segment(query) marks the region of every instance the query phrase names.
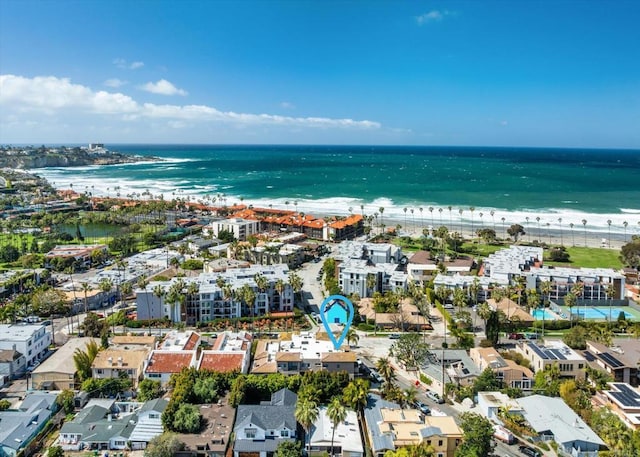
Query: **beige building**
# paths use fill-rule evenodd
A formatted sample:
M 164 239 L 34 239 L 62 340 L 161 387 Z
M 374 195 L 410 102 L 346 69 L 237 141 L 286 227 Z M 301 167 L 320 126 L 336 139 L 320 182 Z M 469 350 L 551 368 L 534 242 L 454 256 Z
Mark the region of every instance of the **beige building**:
M 314 335 L 307 333 L 303 333 L 299 335 L 292 335 L 292 340 L 258 340 L 251 372 L 255 374 L 282 373 L 288 375 L 300 374 L 309 371 L 327 370 L 333 372 L 346 371 L 352 380 L 357 370 L 357 357 L 355 353 L 348 350 L 348 346 L 344 344 L 339 350 L 335 349 L 332 342 L 319 339 Z
M 487 302 L 493 311 L 501 311 L 504 313 L 508 320 L 512 321 L 517 320 L 521 322 L 525 325 L 532 325 L 535 320 L 535 318 L 531 315 L 522 307 L 512 300 L 508 298 L 504 298 L 498 302 L 494 299 L 488 299 Z M 523 295 L 522 302 L 525 298 Z
M 561 341 L 553 340 L 547 340 L 544 345 L 529 341 L 522 341 L 516 345 L 516 351 L 524 356 L 530 363 L 535 372 L 542 371 L 549 365 L 557 364 L 560 370 L 561 378 L 581 380 L 585 379 L 585 368 L 587 364 L 586 359 Z
M 95 341 L 99 344 L 94 338 L 70 338 L 63 346 L 58 349 L 48 358 L 39 365 L 31 374 L 31 379 L 32 389 L 37 390 L 53 390 L 76 389 L 80 387 L 76 385 L 76 369 L 73 357 L 76 350 L 85 351 L 90 341 Z
M 136 387 L 138 383 L 142 378 L 150 349 L 144 346 L 139 348 L 129 349 L 114 349 L 110 348 L 98 353 L 92 365 L 92 377 L 98 379 L 118 378 L 122 372 L 126 373 L 133 382 L 133 386 Z
M 393 450 L 405 446 L 425 443 L 433 448 L 436 456 L 445 457 L 454 457 L 455 451 L 462 441 L 463 433 L 452 416 L 424 416 L 420 411 L 412 409 L 402 409 L 397 405 L 380 399 L 376 396 L 371 396 L 365 411 L 365 419 L 369 441 L 372 445 L 373 457 L 379 457 L 389 450 Z
M 533 372 L 528 368 L 519 365 L 512 360 L 504 359 L 495 348 L 491 347 L 487 348 L 475 347 L 470 349 L 470 356 L 475 365 L 483 372 L 486 368 L 490 368 L 495 372 L 497 377 L 504 382 L 506 386 L 525 390 L 531 390 L 534 380 Z

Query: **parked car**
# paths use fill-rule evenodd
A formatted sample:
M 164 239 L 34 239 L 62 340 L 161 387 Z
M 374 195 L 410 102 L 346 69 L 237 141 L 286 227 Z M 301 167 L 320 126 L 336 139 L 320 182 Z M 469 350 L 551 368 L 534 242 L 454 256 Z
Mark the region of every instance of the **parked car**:
M 529 457 L 541 457 L 541 453 L 538 451 L 530 447 L 524 445 L 520 445 L 519 447 L 519 451 L 523 454 Z
M 369 375 L 369 376 L 372 381 L 382 384 L 384 381 L 384 379 L 377 371 L 373 370 L 372 369 Z
M 394 333 L 389 335 L 389 339 L 394 339 L 392 340 L 400 339 L 400 335 L 396 333 Z
M 426 396 L 435 402 L 439 404 L 440 404 L 444 403 L 444 399 L 441 397 L 435 392 L 431 391 L 427 391 L 426 394 Z
M 520 340 L 525 338 L 524 334 L 520 333 L 511 333 L 508 335 L 508 339 L 515 340 Z
M 413 405 L 416 409 L 420 410 L 423 414 L 428 415 L 431 413 L 430 409 L 425 403 L 418 401 L 416 401 Z

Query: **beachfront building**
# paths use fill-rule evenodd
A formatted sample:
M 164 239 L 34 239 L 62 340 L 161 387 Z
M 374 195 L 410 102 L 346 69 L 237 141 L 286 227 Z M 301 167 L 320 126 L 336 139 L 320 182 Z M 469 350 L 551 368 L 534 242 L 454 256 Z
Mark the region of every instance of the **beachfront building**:
M 246 219 L 238 217 L 231 218 L 212 222 L 203 228 L 203 234 L 209 236 L 219 237 L 220 232 L 228 232 L 232 233 L 235 239 L 239 241 L 246 241 L 250 236 L 260 234 L 260 221 L 253 219 Z
M 255 374 L 281 373 L 287 375 L 295 375 L 310 371 L 346 372 L 352 380 L 357 372 L 357 354 L 350 351 L 347 344 L 336 350 L 331 341 L 316 339 L 316 336 L 310 333 L 293 334 L 290 340 L 258 340 L 251 372 Z
M 560 377 L 566 379 L 585 380 L 585 375 L 586 359 L 561 341 L 555 340 L 546 340 L 544 344 L 528 341 L 520 341 L 516 346 L 516 352 L 520 353 L 529 361 L 531 366 L 535 372 L 542 371 L 548 366 L 557 364 L 560 371 Z
M 383 457 L 387 451 L 393 451 L 404 446 L 425 443 L 433 448 L 436 456 L 447 457 L 453 457 L 457 448 L 462 441 L 463 432 L 451 416 L 427 416 L 414 409 L 402 409 L 398 404 L 381 399 L 378 395 L 370 394 L 364 412 L 367 433 L 373 457 Z
M 358 419 L 355 411 L 351 410 L 347 410 L 345 420 L 336 425 L 334 432 L 334 426 L 328 415 L 326 406 L 321 406 L 318 410 L 318 417 L 310 429 L 309 444 L 309 454 L 314 455 L 325 452 L 328 454 L 333 448 L 333 455 L 343 457 L 364 457 L 364 449 L 360 432 Z
M 534 381 L 533 373 L 529 368 L 519 365 L 512 360 L 504 359 L 495 348 L 491 347 L 486 348 L 478 347 L 470 348 L 469 354 L 471 359 L 481 372 L 489 367 L 496 375 L 496 377 L 504 383 L 506 387 L 517 388 L 527 392 L 532 389 Z
M 625 298 L 625 276 L 616 270 L 605 268 L 578 268 L 556 267 L 551 268 L 533 267 L 524 275 L 526 280 L 527 288 L 536 288 L 539 292 L 542 282 L 549 281 L 552 287 L 549 297 L 552 301 L 562 300 L 576 283 L 581 283 L 584 288 L 579 298 L 579 302 L 588 301 L 592 304 L 607 306 L 612 305 L 620 305 Z M 608 285 L 613 285 L 614 291 L 613 296 L 608 296 L 607 291 Z
M 52 341 L 52 335 L 49 327 L 41 324 L 0 324 L 0 349 L 17 351 L 25 357 L 27 366 L 33 366 L 37 362 L 44 358 Z
M 605 444 L 595 432 L 559 397 L 549 397 L 540 395 L 527 396 L 516 400 L 522 409 L 522 415 L 528 424 L 537 434 L 533 441 L 554 441 L 563 454 L 575 457 L 597 457 L 599 451 L 605 449 Z
M 201 274 L 197 277 L 189 278 L 174 278 L 170 281 L 151 282 L 145 289 L 137 289 L 138 319 L 142 320 L 166 317 L 175 322 L 185 321 L 189 324 L 223 318 L 229 319 L 244 316 L 260 316 L 273 312 L 289 312 L 293 310 L 294 293 L 289 280 L 289 270 L 286 264 L 264 266 L 260 265 Z M 255 300 L 251 305 L 236 297 L 235 292 L 247 286 L 255 293 Z M 183 301 L 171 302 L 168 294 L 173 284 L 182 281 Z

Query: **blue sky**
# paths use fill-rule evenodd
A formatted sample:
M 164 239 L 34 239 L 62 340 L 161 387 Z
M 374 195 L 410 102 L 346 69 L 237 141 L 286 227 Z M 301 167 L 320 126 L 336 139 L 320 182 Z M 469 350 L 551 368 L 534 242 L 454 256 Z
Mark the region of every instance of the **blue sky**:
M 0 0 L 0 143 L 292 143 L 602 147 L 640 148 L 640 1 L 588 1 L 330 1 L 67 1 Z

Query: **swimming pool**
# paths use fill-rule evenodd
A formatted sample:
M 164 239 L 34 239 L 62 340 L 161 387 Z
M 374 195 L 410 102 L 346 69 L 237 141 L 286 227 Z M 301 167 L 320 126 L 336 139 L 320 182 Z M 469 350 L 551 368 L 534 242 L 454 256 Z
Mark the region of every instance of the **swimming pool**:
M 329 308 L 325 310 L 325 315 L 327 319 L 327 322 L 333 324 L 337 323 L 346 324 L 347 320 L 347 311 L 338 303 L 333 303 Z
M 536 320 L 549 320 L 549 321 L 558 319 L 557 315 L 545 309 L 546 310 L 540 309 L 534 309 L 536 310 L 532 310 L 531 314 L 534 318 Z
M 610 309 L 609 307 L 587 307 L 586 309 L 583 307 L 574 307 L 572 311 L 573 314 L 581 318 L 590 319 L 601 319 L 599 320 L 608 319 L 610 315 L 612 320 L 616 320 L 621 312 L 624 312 L 625 318 L 628 319 L 633 319 L 634 316 L 620 308 L 615 307 Z

